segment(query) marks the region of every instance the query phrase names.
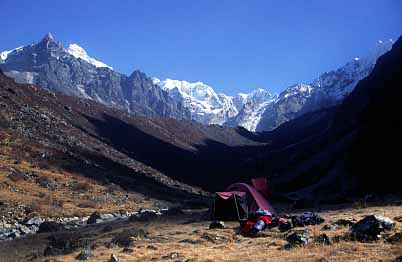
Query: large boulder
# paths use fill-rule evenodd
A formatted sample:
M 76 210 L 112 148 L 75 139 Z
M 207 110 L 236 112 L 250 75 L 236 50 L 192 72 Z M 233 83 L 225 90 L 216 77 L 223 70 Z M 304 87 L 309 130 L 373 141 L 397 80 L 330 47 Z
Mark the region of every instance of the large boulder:
M 304 230 L 305 231 L 295 231 L 291 232 L 287 235 L 286 239 L 288 242 L 288 246 L 287 244 L 286 248 L 290 248 L 299 246 L 306 246 L 309 242 L 310 244 L 311 238 L 310 234 L 308 231 Z
M 395 222 L 389 218 L 382 216 L 374 215 L 370 215 L 359 221 L 353 226 L 350 234 L 352 239 L 358 241 L 365 242 L 379 240 L 381 237 L 382 233 L 395 227 Z
M 56 222 L 50 221 L 46 221 L 42 223 L 41 223 L 37 232 L 38 233 L 44 233 L 55 232 L 62 231 L 66 229 L 64 225 Z
M 91 214 L 87 221 L 87 224 L 93 224 L 103 222 L 101 214 L 99 212 L 95 212 Z
M 92 251 L 86 250 L 85 250 L 81 252 L 76 256 L 77 261 L 78 260 L 87 260 L 95 257 L 95 255 Z
M 129 222 L 135 222 L 139 221 L 142 222 L 151 221 L 156 219 L 160 216 L 162 215 L 159 211 L 150 209 L 140 209 L 137 214 L 134 214 L 129 217 Z
M 225 225 L 223 221 L 214 221 L 209 225 L 209 229 L 224 229 L 225 227 Z

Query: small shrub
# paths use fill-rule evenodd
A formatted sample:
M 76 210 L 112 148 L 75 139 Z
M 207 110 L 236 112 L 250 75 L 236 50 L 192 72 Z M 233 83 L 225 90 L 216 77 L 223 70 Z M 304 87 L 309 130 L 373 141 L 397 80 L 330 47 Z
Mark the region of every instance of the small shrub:
M 51 200 L 51 205 L 55 207 L 62 208 L 64 206 L 64 202 L 63 200 L 59 200 L 53 199 L 55 200 Z
M 39 204 L 35 202 L 32 202 L 26 206 L 25 211 L 27 214 L 36 213 L 41 213 L 42 209 L 40 205 Z
M 39 198 L 45 198 L 46 196 L 46 194 L 42 192 L 39 192 L 38 195 Z
M 91 188 L 91 186 L 87 183 L 81 183 L 76 181 L 72 183 L 70 187 L 71 187 L 72 190 L 82 192 L 86 192 L 90 190 Z
M 78 204 L 79 209 L 80 208 L 93 208 L 93 209 L 97 208 L 96 204 L 90 201 L 84 201 Z
M 10 174 L 9 173 L 8 177 L 11 181 L 16 182 L 22 181 L 26 179 L 27 178 L 23 175 L 19 173 L 14 172 Z
M 40 185 L 40 186 L 45 188 L 49 188 L 52 183 L 52 180 L 46 176 L 40 176 L 36 179 L 36 183 Z
M 84 239 L 82 235 L 78 232 L 65 232 L 67 233 L 55 234 L 49 237 L 50 242 L 49 246 L 45 249 L 44 256 L 50 256 L 68 254 L 72 253 L 77 250 L 90 247 L 90 243 L 88 240 Z

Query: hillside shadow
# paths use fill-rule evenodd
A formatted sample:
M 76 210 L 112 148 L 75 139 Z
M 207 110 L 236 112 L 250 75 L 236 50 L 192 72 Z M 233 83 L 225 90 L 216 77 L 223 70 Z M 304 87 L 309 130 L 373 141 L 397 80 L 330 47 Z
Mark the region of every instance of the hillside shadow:
M 208 198 L 201 196 L 197 193 L 189 192 L 180 188 L 172 188 L 153 178 L 145 176 L 142 172 L 137 172 L 129 167 L 112 160 L 112 159 L 99 154 L 83 150 L 78 150 L 75 148 L 70 148 L 69 151 L 80 157 L 70 158 L 70 161 L 62 161 L 57 164 L 60 168 L 74 173 L 78 173 L 84 176 L 95 180 L 102 184 L 107 185 L 115 184 L 125 190 L 140 193 L 148 197 L 171 202 L 178 203 L 183 202 L 183 200 L 194 200 L 208 202 Z
M 85 115 L 83 115 L 95 128 L 95 134 L 90 130 L 82 129 L 87 133 L 101 140 L 132 158 L 163 173 L 168 176 L 174 179 L 184 183 L 201 187 L 209 191 L 222 190 L 228 185 L 234 182 L 247 180 L 255 174 L 255 170 L 244 170 L 243 165 L 253 155 L 258 152 L 258 148 L 251 146 L 246 146 L 232 147 L 216 141 L 210 140 L 203 141 L 203 144 L 192 145 L 195 150 L 181 148 L 144 132 L 136 127 L 119 119 L 104 113 L 100 119 Z

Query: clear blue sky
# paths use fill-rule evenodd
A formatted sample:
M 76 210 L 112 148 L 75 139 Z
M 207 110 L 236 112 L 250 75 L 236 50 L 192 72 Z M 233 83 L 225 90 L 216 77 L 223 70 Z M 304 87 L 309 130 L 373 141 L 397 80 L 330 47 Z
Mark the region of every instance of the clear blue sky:
M 396 0 L 285 0 L 270 1 L 266 0 L 172 0 L 95 1 L 77 0 L 62 1 L 48 0 L 0 0 L 0 11 L 2 15 L 0 21 L 1 35 L 0 50 L 7 50 L 17 46 L 39 41 L 45 33 L 50 32 L 65 45 L 69 43 L 76 43 L 84 47 L 91 56 L 112 66 L 119 72 L 129 74 L 135 69 L 139 69 L 150 76 L 206 82 L 221 92 L 232 94 L 239 92 L 247 92 L 260 87 L 277 92 L 296 82 L 309 82 L 323 72 L 337 67 L 357 56 L 362 56 L 380 39 L 396 38 L 402 34 L 402 0 Z

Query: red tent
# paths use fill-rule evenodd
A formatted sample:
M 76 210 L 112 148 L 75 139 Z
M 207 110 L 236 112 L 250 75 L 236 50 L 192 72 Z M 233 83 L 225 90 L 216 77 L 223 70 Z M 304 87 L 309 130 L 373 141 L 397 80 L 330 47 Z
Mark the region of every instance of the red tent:
M 251 201 L 248 212 L 253 212 L 259 209 L 260 208 L 264 210 L 267 210 L 274 215 L 275 211 L 268 201 L 263 195 L 266 191 L 264 191 L 261 193 L 255 188 L 252 186 L 245 183 L 236 183 L 231 185 L 224 191 L 240 191 L 244 192 L 249 193 L 251 200 Z
M 264 178 L 258 178 L 256 179 L 252 179 L 252 185 L 244 183 L 236 183 L 231 185 L 223 192 L 216 192 L 214 205 L 213 208 L 213 219 L 223 220 L 242 219 L 246 218 L 248 213 L 256 211 L 260 208 L 264 210 L 268 210 L 270 213 L 275 214 L 275 211 L 267 200 L 268 193 L 267 186 L 267 180 Z

